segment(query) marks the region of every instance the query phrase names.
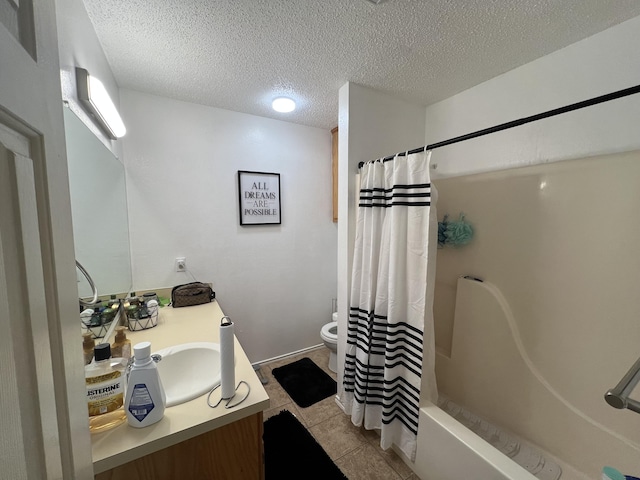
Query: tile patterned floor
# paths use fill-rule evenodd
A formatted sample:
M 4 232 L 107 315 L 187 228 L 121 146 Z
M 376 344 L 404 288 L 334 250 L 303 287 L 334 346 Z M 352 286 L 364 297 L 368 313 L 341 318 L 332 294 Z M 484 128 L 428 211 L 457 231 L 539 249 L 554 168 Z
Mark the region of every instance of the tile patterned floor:
M 307 352 L 261 365 L 261 371 L 269 381 L 265 388 L 270 398 L 270 408 L 264 412 L 264 421 L 283 410 L 290 410 L 314 437 L 345 475 L 351 480 L 419 480 L 406 464 L 391 450 L 385 451 L 379 447 L 379 437 L 376 433 L 354 426 L 349 419 L 336 404 L 333 396 L 319 402 L 307 408 L 299 408 L 272 375 L 272 369 L 292 362 L 307 356 L 336 380 L 336 374 L 328 369 L 329 350 L 324 346 Z

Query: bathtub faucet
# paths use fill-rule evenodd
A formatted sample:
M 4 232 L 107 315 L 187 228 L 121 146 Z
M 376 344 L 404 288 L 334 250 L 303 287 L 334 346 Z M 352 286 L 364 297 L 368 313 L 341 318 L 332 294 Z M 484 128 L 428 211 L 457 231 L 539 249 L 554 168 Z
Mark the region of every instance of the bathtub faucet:
M 628 398 L 629 395 L 640 381 L 640 357 L 614 388 L 607 391 L 604 397 L 607 403 L 613 407 L 619 409 L 627 408 L 637 413 L 640 413 L 640 401 L 638 401 Z

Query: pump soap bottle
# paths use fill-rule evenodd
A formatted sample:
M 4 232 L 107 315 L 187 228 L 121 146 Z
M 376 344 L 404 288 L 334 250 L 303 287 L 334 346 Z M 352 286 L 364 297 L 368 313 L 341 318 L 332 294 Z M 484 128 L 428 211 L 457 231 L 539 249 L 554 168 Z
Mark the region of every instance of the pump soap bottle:
M 83 346 L 84 362 L 86 366 L 91 363 L 94 357 L 95 340 L 92 333 L 88 332 L 82 334 L 83 340 Z
M 142 342 L 134 345 L 134 362 L 128 376 L 127 391 L 125 401 L 125 409 L 127 420 L 130 426 L 138 428 L 149 426 L 159 421 L 163 418 L 166 402 L 166 398 L 155 362 L 151 357 L 151 342 Z
M 111 355 L 110 344 L 104 343 L 96 346 L 94 352 L 95 360 L 85 367 L 85 376 L 88 406 L 90 432 L 95 433 L 105 431 L 117 426 L 124 422 L 126 417 L 123 407 L 124 395 L 124 379 L 120 370 L 111 366 Z
M 118 326 L 116 329 L 116 334 L 111 349 L 112 357 L 120 357 L 129 360 L 131 356 L 131 340 L 127 339 L 125 331 L 126 327 L 122 326 Z

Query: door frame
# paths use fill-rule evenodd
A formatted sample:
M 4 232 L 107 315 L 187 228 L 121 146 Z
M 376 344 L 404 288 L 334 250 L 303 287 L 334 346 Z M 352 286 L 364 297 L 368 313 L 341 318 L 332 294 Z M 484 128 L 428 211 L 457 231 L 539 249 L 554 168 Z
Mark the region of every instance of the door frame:
M 55 402 L 56 421 L 42 422 L 45 452 L 45 458 L 55 455 L 60 458 L 52 459 L 51 464 L 60 463 L 63 478 L 93 479 L 90 436 L 87 425 L 86 406 L 84 399 L 83 360 L 78 324 L 78 300 L 64 131 L 54 1 L 50 0 L 32 0 L 35 60 L 0 22 L 0 123 L 29 139 L 29 157 L 33 160 L 36 200 L 44 282 L 44 292 L 47 308 L 48 344 L 38 343 L 38 355 L 51 360 L 49 378 L 36 378 L 39 394 L 38 402 Z M 15 414 L 18 409 L 12 410 L 10 405 L 5 415 Z M 44 478 L 60 477 L 52 472 L 48 472 Z

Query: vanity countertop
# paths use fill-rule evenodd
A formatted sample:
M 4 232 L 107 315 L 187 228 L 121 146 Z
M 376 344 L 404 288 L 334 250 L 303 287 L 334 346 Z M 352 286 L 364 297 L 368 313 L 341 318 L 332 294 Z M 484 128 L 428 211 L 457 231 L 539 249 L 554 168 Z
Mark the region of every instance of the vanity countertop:
M 193 400 L 166 409 L 164 417 L 160 422 L 145 428 L 138 429 L 129 426 L 125 423 L 107 432 L 92 435 L 92 450 L 94 475 L 244 418 L 262 411 L 269 407 L 269 398 L 236 337 L 234 350 L 235 356 L 235 381 L 245 380 L 251 387 L 250 396 L 240 405 L 231 409 L 225 409 L 223 403 L 215 409 L 208 407 L 206 394 Z M 216 300 L 209 304 L 174 309 L 170 307 L 160 309 L 158 325 L 151 329 L 134 332 L 126 332 L 133 345 L 142 341 L 151 341 L 153 352 L 174 345 L 198 341 L 219 343 L 219 330 L 220 320 L 224 315 Z

